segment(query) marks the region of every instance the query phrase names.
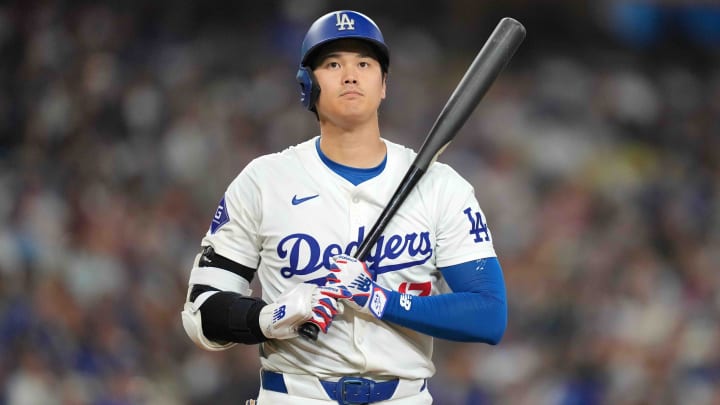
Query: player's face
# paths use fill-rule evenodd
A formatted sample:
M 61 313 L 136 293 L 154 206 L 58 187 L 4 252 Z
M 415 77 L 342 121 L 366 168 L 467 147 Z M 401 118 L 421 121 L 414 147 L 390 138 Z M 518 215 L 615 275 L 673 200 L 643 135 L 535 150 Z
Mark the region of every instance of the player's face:
M 373 119 L 377 119 L 377 111 L 381 102 L 385 97 L 386 87 L 385 76 L 371 46 L 364 41 L 352 40 L 340 40 L 326 46 L 318 57 L 314 73 L 321 90 L 316 107 L 321 120 L 334 121 L 341 126 L 357 124 Z

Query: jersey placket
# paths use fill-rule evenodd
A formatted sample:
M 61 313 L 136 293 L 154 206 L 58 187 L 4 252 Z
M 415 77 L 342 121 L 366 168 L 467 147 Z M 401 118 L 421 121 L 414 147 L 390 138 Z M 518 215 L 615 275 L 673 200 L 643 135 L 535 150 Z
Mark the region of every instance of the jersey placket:
M 367 201 L 371 196 L 365 188 L 363 183 L 350 192 L 349 197 L 350 233 L 349 237 L 356 237 L 360 227 L 364 227 L 364 238 L 366 238 L 375 220 L 372 205 L 372 201 Z M 372 353 L 367 346 L 365 336 L 372 331 L 372 322 L 367 320 L 361 315 L 353 314 L 353 343 L 358 352 L 362 354 L 364 361 L 362 367 L 366 370 L 371 358 Z

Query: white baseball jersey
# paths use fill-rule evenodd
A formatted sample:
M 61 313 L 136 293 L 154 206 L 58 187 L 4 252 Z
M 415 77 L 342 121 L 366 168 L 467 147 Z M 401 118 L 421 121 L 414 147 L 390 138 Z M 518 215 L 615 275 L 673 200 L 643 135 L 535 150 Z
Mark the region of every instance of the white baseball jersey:
M 211 227 L 201 244 L 213 247 L 218 254 L 257 270 L 264 300 L 270 302 L 297 283 L 322 279 L 327 275 L 330 257 L 342 253 L 353 254 L 391 197 L 416 155 L 414 151 L 386 140 L 387 150 L 386 166 L 380 175 L 355 186 L 326 166 L 318 154 L 315 138 L 280 152 L 255 159 L 231 183 L 219 205 Z M 440 273 L 436 269 L 496 255 L 472 186 L 447 165 L 434 162 L 392 219 L 367 258 L 368 267 L 377 274 L 377 283 L 387 289 L 418 295 L 432 295 L 450 292 Z M 370 378 L 399 377 L 409 379 L 429 378 L 435 371 L 432 361 L 432 337 L 354 311 L 346 306 L 345 312 L 335 317 L 327 334 L 320 333 L 316 343 L 302 338 L 265 341 L 260 349 L 263 368 L 288 373 L 314 375 L 321 378 L 343 375 L 360 375 Z

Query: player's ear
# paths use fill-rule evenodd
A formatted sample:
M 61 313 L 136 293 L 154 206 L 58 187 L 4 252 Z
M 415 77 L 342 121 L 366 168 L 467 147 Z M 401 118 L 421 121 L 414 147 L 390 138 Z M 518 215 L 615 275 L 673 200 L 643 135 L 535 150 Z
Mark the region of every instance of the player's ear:
M 383 73 L 382 82 L 382 87 L 381 98 L 383 101 L 386 97 L 387 79 L 388 76 L 387 73 Z

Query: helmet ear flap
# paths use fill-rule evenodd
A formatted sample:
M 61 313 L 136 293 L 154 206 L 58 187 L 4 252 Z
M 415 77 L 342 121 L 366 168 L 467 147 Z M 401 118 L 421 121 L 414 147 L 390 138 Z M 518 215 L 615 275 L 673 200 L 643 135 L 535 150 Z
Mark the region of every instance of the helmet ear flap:
M 314 112 L 316 103 L 320 93 L 320 88 L 310 68 L 302 65 L 298 70 L 296 77 L 301 89 L 301 102 L 306 109 Z

